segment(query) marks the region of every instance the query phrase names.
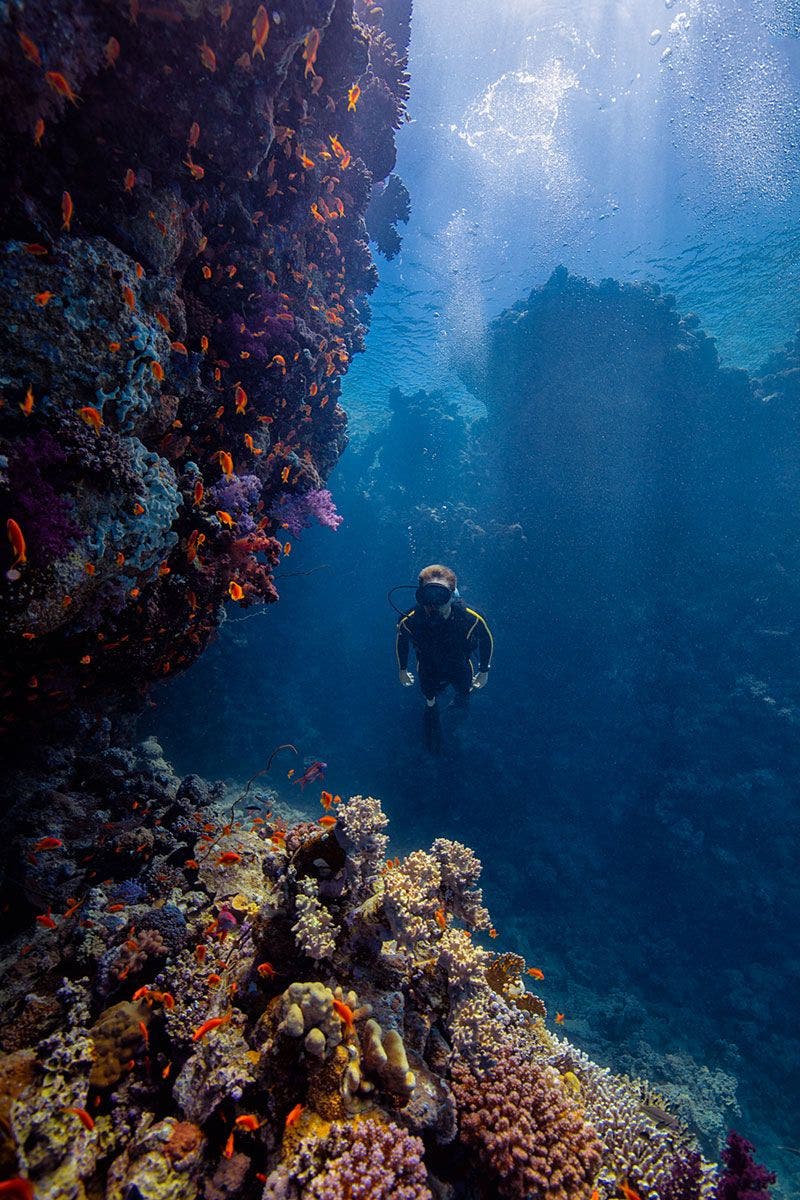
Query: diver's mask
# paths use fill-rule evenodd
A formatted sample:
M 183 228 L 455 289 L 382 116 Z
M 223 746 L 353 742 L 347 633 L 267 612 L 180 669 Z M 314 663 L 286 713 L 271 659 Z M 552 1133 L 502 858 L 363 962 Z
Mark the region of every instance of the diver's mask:
M 417 589 L 416 597 L 419 603 L 425 608 L 429 615 L 437 614 L 443 617 L 449 615 L 449 607 L 454 596 L 449 587 L 442 583 L 428 582 Z

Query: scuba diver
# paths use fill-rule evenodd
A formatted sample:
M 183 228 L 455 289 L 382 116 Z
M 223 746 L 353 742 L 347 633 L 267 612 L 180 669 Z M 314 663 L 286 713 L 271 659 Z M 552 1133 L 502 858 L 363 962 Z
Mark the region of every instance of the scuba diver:
M 484 616 L 465 605 L 458 592 L 456 575 L 451 569 L 440 564 L 433 564 L 420 571 L 415 597 L 418 606 L 402 616 L 397 624 L 396 653 L 400 684 L 406 687 L 414 686 L 414 676 L 408 669 L 409 650 L 412 644 L 416 653 L 420 687 L 425 698 L 424 728 L 426 748 L 433 753 L 439 753 L 441 741 L 440 723 L 436 698 L 451 684 L 456 694 L 450 706 L 466 711 L 470 692 L 484 687 L 487 682 L 493 651 L 493 639 Z M 478 657 L 477 673 L 473 673 L 472 657 Z

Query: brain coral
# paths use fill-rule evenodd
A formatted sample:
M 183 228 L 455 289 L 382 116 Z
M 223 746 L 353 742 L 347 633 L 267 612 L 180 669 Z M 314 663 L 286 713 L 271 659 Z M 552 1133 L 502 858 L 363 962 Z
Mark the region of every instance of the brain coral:
M 484 1167 L 492 1172 L 499 1194 L 511 1200 L 588 1200 L 601 1161 L 598 1136 L 566 1098 L 557 1071 L 528 1060 L 517 1052 L 503 1051 L 495 1067 L 480 1077 L 459 1062 L 453 1069 L 453 1088 L 459 1110 L 460 1140 L 475 1151 Z

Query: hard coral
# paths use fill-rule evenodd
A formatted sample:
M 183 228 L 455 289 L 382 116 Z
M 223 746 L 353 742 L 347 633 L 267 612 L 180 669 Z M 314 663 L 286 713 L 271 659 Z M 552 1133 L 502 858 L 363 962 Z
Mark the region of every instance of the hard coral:
M 556 1070 L 527 1060 L 519 1053 L 504 1052 L 495 1067 L 480 1077 L 461 1063 L 453 1068 L 453 1088 L 459 1110 L 460 1138 L 465 1145 L 474 1150 L 492 1177 L 499 1193 L 510 1200 L 588 1200 L 601 1160 L 599 1138 L 566 1097 Z

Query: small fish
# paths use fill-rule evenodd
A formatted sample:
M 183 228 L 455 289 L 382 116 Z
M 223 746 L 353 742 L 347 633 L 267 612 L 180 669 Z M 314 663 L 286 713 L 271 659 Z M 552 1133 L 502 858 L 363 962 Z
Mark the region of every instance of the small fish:
M 241 854 L 233 851 L 224 851 L 216 859 L 218 865 L 232 865 L 241 861 Z
M 136 303 L 134 294 L 130 286 L 126 285 L 122 287 L 122 293 L 125 303 L 131 311 L 135 309 Z
M 284 483 L 288 482 L 289 477 L 290 473 L 290 466 L 285 466 L 281 472 L 281 481 Z
M 442 930 L 446 930 L 447 924 L 445 910 L 442 908 L 438 908 L 435 913 L 435 918 L 437 923 Z
M 252 56 L 253 60 L 257 54 L 263 59 L 265 58 L 263 49 L 267 41 L 269 33 L 270 27 L 269 17 L 266 9 L 262 3 L 258 8 L 252 22 L 252 37 L 253 41 Z
M 194 163 L 189 155 L 186 160 L 183 160 L 185 165 L 190 172 L 192 176 L 196 181 L 200 181 L 204 178 L 205 170 L 201 165 Z
M 62 195 L 61 208 L 63 221 L 62 230 L 70 231 L 71 222 L 74 212 L 74 206 L 70 191 L 64 191 Z
M 291 552 L 292 546 L 291 542 L 287 541 L 284 546 L 283 549 L 284 556 L 288 556 Z
M 341 159 L 345 155 L 345 150 L 343 146 L 336 135 L 329 135 L 329 139 L 331 144 L 332 149 L 337 158 Z
M 332 793 L 322 790 L 320 798 L 320 802 L 325 809 L 329 810 L 333 801 Z
M 233 580 L 229 582 L 228 588 L 228 592 L 231 598 L 235 601 L 241 601 L 244 597 L 245 593 L 240 584 Z
M 232 1158 L 234 1151 L 234 1135 L 232 1131 L 228 1137 L 223 1150 L 223 1156 L 228 1159 Z
M 197 47 L 200 51 L 200 56 L 201 64 L 209 71 L 213 73 L 217 68 L 217 63 L 216 56 L 212 48 L 208 46 L 205 40 Z
M 544 974 L 542 970 L 536 967 L 528 968 L 526 973 L 533 978 L 537 980 L 544 980 Z
M 217 987 L 222 981 L 222 977 L 218 974 L 212 971 L 207 978 L 207 985 L 211 987 Z
M 304 151 L 299 152 L 299 161 L 301 165 L 305 170 L 309 170 L 315 167 L 314 161 L 306 155 Z
M 202 335 L 200 339 L 200 345 L 202 353 L 206 353 L 209 348 L 209 340 L 206 335 Z
M 360 85 L 355 84 L 348 90 L 348 112 L 356 112 L 356 105 L 361 93 Z
M 292 782 L 301 786 L 301 792 L 310 783 L 324 779 L 328 764 L 317 760 L 308 767 L 301 777 Z
M 42 838 L 34 845 L 33 850 L 39 852 L 62 848 L 64 844 L 62 840 L 53 836 L 47 836 Z
M 124 178 L 124 190 L 127 192 L 131 192 L 135 186 L 136 180 L 136 175 L 132 168 L 129 167 L 126 171 Z
M 19 1177 L 15 1177 L 6 1180 L 0 1183 L 0 1196 L 5 1200 L 36 1200 L 35 1193 L 32 1185 L 27 1178 Z
M 262 449 L 255 446 L 252 435 L 248 433 L 243 435 L 244 443 L 247 449 L 256 456 L 261 455 L 264 451 Z
M 61 72 L 49 71 L 45 75 L 45 80 L 52 90 L 77 106 L 80 97 L 74 92 L 65 76 Z
M 187 145 L 189 149 L 193 149 L 198 143 L 201 131 L 199 123 L 195 121 L 191 124 L 187 140 Z
M 143 515 L 146 511 L 144 507 L 141 503 L 137 501 L 133 507 L 133 511 L 134 515 Z
M 172 351 L 188 356 L 188 352 L 187 348 L 183 342 L 179 341 L 174 341 L 170 343 L 170 347 Z
M 237 383 L 234 393 L 235 409 L 237 415 L 243 415 L 246 409 L 248 401 L 248 397 L 246 391 Z
M 641 1200 L 639 1193 L 629 1186 L 626 1180 L 622 1180 L 618 1185 L 626 1200 Z
M 555 1018 L 556 1024 L 562 1024 L 566 1018 L 564 1013 L 557 1012 Z
M 38 67 L 42 67 L 41 56 L 38 47 L 24 32 L 18 30 L 18 38 L 25 57 L 29 61 Z
M 107 42 L 104 50 L 107 68 L 114 67 L 119 56 L 121 49 L 119 41 L 114 36 L 110 36 Z
M 159 324 L 166 332 L 170 332 L 171 326 L 168 317 L 158 310 L 155 314 L 156 319 Z
M 204 264 L 201 269 L 201 273 L 206 280 L 211 279 L 213 273 L 210 267 L 206 264 Z
M 42 914 L 38 914 L 35 919 L 37 923 L 48 929 L 54 929 L 57 927 L 55 922 L 49 912 Z
M 296 1124 L 300 1117 L 304 1109 L 304 1105 L 300 1103 L 297 1103 L 288 1114 L 285 1121 L 285 1128 L 289 1128 Z
M 95 406 L 83 406 L 77 410 L 77 415 L 90 427 L 95 431 L 96 435 L 99 435 L 100 428 L 104 425 L 103 416 Z
M 23 243 L 23 251 L 34 256 L 40 256 L 47 255 L 49 252 L 48 248 L 41 244 L 37 243 Z
M 162 365 L 156 359 L 150 362 L 151 371 L 156 380 L 160 382 L 164 380 L 164 371 Z
M 220 24 L 222 28 L 226 28 L 232 14 L 233 8 L 231 0 L 225 0 L 220 10 L 219 10 Z
M 26 416 L 31 415 L 34 407 L 34 397 L 31 386 L 29 384 L 24 401 L 20 402 L 19 405 L 21 412 Z
M 215 514 L 221 523 L 228 528 L 232 528 L 234 526 L 235 522 L 232 516 L 227 512 L 223 510 L 216 510 Z
M 34 128 L 34 143 L 37 147 L 41 145 L 45 130 L 45 124 L 44 120 L 41 116 L 37 118 Z
M 494 939 L 498 937 L 498 931 L 492 926 L 488 931 L 489 936 Z
M 261 1123 L 256 1116 L 249 1114 L 244 1114 L 237 1117 L 234 1122 L 236 1126 L 247 1131 L 255 1131 L 260 1128 Z
M 326 815 L 318 818 L 318 824 L 325 829 L 333 828 L 337 823 L 337 818 L 330 815 Z
M 354 1013 L 350 1006 L 344 1002 L 334 998 L 332 1001 L 332 1006 L 334 1010 L 340 1018 L 348 1030 L 352 1030 L 354 1026 Z
M 201 1040 L 207 1033 L 229 1022 L 231 1018 L 229 1014 L 223 1017 L 218 1017 L 210 1018 L 205 1021 L 193 1031 L 192 1040 L 196 1042 Z
M 306 64 L 304 74 L 306 78 L 310 74 L 315 74 L 314 68 L 320 43 L 320 30 L 313 27 L 304 40 L 304 48 L 302 56 Z
M 203 499 L 204 493 L 204 485 L 199 479 L 195 484 L 193 492 L 193 500 L 195 505 L 199 505 Z
M 229 477 L 233 474 L 233 459 L 229 452 L 224 450 L 220 450 L 211 457 L 217 460 L 223 473 Z
M 75 1114 L 88 1131 L 94 1130 L 95 1121 L 85 1108 L 71 1106 L 65 1109 L 65 1111 Z
M 263 978 L 273 978 L 277 973 L 271 963 L 265 961 L 256 968 L 258 974 Z

